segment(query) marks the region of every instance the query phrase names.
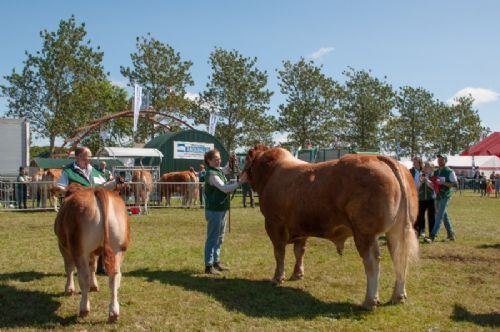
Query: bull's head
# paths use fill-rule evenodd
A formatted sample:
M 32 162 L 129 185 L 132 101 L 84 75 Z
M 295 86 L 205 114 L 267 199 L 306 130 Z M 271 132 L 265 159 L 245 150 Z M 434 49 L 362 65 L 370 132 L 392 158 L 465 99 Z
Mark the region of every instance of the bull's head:
M 250 184 L 252 183 L 252 168 L 254 164 L 254 162 L 258 157 L 261 154 L 265 151 L 269 149 L 269 148 L 261 144 L 259 144 L 249 150 L 245 159 L 245 165 L 243 170 L 242 173 L 246 173 L 248 177 Z

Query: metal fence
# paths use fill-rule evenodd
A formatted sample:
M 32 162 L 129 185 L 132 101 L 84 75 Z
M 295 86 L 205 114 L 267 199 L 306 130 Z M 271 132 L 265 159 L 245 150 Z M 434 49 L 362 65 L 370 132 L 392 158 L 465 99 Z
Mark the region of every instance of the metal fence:
M 51 190 L 54 186 L 54 182 L 28 182 L 26 183 L 18 182 L 13 178 L 4 178 L 0 177 L 0 211 L 54 210 L 54 205 L 60 206 L 62 202 L 62 198 L 58 195 L 51 194 Z M 204 207 L 204 201 L 203 197 L 204 187 L 204 183 L 193 182 L 189 183 L 183 182 L 161 182 L 155 181 L 153 184 L 153 190 L 149 193 L 149 199 L 148 206 L 153 207 Z M 128 181 L 124 187 L 119 193 L 125 202 L 127 206 L 135 206 L 144 205 L 144 199 L 135 199 L 143 196 L 139 192 L 144 189 L 142 183 Z

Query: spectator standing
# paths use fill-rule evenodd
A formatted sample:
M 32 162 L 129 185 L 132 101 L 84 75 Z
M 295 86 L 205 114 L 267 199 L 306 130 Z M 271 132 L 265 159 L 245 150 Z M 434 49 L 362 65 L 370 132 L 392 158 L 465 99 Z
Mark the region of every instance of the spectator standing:
M 423 163 L 421 158 L 416 156 L 412 158 L 413 163 L 413 167 L 410 169 L 410 173 L 412 174 L 416 188 L 419 188 L 420 184 L 420 178 L 423 167 Z
M 17 206 L 20 210 L 22 208 L 27 209 L 27 183 L 29 182 L 29 178 L 27 175 L 27 171 L 25 167 L 20 167 L 19 170 L 19 174 L 16 179 L 16 196 Z
M 419 210 L 416 224 L 415 225 L 417 234 L 420 234 L 425 239 L 425 214 L 427 210 L 428 229 L 429 235 L 430 235 L 435 223 L 435 197 L 434 186 L 431 180 L 433 169 L 434 171 L 434 165 L 429 162 L 425 162 L 423 170 L 420 179 L 420 185 L 418 189 L 419 205 Z
M 113 176 L 110 170 L 108 168 L 107 170 L 107 165 L 105 161 L 101 161 L 99 170 L 103 175 L 106 181 L 108 181 L 113 180 Z
M 500 193 L 500 174 L 496 174 L 495 179 L 495 197 L 498 198 Z
M 438 163 L 439 167 L 433 174 L 437 179 L 439 186 L 439 190 L 436 194 L 436 216 L 435 223 L 429 238 L 424 238 L 425 242 L 430 243 L 434 241 L 440 229 L 441 223 L 444 223 L 447 233 L 447 239 L 453 242 L 456 238 L 453 229 L 452 224 L 447 211 L 448 205 L 451 199 L 452 193 L 452 188 L 457 186 L 457 179 L 453 170 L 446 166 L 447 159 L 446 155 L 437 155 Z
M 206 174 L 205 165 L 200 163 L 198 173 L 197 175 L 199 180 L 199 195 L 200 207 L 203 207 L 204 203 L 204 195 L 203 184 L 205 181 L 205 176 Z
M 480 179 L 481 175 L 478 166 L 476 166 L 473 178 L 474 180 L 474 192 L 478 192 L 480 188 Z
M 249 183 L 243 183 L 242 186 L 243 203 L 243 207 L 246 208 L 246 201 L 247 195 L 249 198 L 251 207 L 253 208 L 255 207 L 253 193 L 252 189 Z
M 487 180 L 485 174 L 484 176 L 484 172 L 481 172 L 480 174 L 479 183 L 480 193 L 481 197 L 485 197 L 486 196 L 486 192 Z

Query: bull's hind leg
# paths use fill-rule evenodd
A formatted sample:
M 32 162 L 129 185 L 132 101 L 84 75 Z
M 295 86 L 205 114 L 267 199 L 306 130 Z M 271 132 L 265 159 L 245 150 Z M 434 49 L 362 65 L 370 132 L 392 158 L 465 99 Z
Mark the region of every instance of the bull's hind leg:
M 111 293 L 111 301 L 109 305 L 109 312 L 108 321 L 113 322 L 117 321 L 119 316 L 120 311 L 118 299 L 118 290 L 121 284 L 121 272 L 120 267 L 123 256 L 122 252 L 115 254 L 116 273 L 110 276 L 109 277 L 109 286 Z
M 90 286 L 89 291 L 92 292 L 97 292 L 99 291 L 99 287 L 97 282 L 96 273 L 98 262 L 98 256 L 97 256 L 92 253 L 91 253 L 89 257 L 89 264 L 90 280 Z
M 378 242 L 378 236 L 358 234 L 354 233 L 354 237 L 355 243 L 359 253 L 363 260 L 367 281 L 367 285 L 365 299 L 362 305 L 365 309 L 372 310 L 379 302 L 378 288 L 379 270 L 380 254 Z
M 87 316 L 90 311 L 90 303 L 88 298 L 89 288 L 90 275 L 89 270 L 89 261 L 88 257 L 82 256 L 77 259 L 77 269 L 79 285 L 81 290 L 80 313 L 81 317 Z
M 303 239 L 296 240 L 294 243 L 294 252 L 296 260 L 295 266 L 294 267 L 294 271 L 291 277 L 290 276 L 290 280 L 299 280 L 303 279 L 304 275 L 303 257 L 304 257 L 305 252 L 306 248 L 306 244 L 307 238 L 303 238 Z
M 65 291 L 65 295 L 71 296 L 75 294 L 74 277 L 73 273 L 74 271 L 75 265 L 72 258 L 71 259 L 70 255 L 65 252 L 65 250 L 60 247 L 59 247 L 64 260 L 65 269 L 67 281 L 66 279 Z
M 414 231 L 410 224 L 406 226 L 402 223 L 397 223 L 390 231 L 386 233 L 388 243 L 388 247 L 392 258 L 396 276 L 396 281 L 391 299 L 391 303 L 395 304 L 398 303 L 403 303 L 407 297 L 405 286 L 408 265 L 411 257 L 413 255 L 418 251 L 418 242 Z

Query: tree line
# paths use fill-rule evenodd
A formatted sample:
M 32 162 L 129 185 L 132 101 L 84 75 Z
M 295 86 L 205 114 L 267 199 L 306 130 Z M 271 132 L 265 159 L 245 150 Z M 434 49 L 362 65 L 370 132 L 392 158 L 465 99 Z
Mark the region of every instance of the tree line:
M 324 74 L 323 67 L 303 58 L 296 62 L 283 61 L 282 68 L 276 70 L 281 94 L 285 97 L 285 102 L 277 107 L 277 117 L 270 114 L 270 99 L 273 94 L 267 87 L 269 74 L 257 68 L 257 57 L 246 57 L 236 50 L 227 50 L 215 47 L 208 60 L 212 72 L 204 89 L 195 100 L 187 98 L 187 87 L 195 85 L 190 72 L 193 63 L 185 59 L 172 47 L 149 35 L 136 38 L 136 51 L 130 55 L 132 66 L 120 66 L 120 72 L 128 81 L 129 87 L 139 83 L 147 92 L 149 104 L 157 111 L 167 113 L 195 125 L 207 124 L 211 113 L 217 113 L 219 120 L 215 135 L 230 150 L 260 143 L 273 145 L 273 133 L 280 131 L 288 134 L 288 145 L 295 148 L 309 146 L 378 150 L 401 156 L 425 155 L 430 156 L 438 152 L 456 154 L 467 148 L 479 139 L 481 133 L 487 133 L 490 129 L 482 127 L 478 112 L 473 107 L 473 97 L 461 97 L 451 105 L 435 98 L 432 93 L 421 87 L 402 86 L 395 90 L 387 81 L 373 76 L 370 70 L 359 70 L 349 67 L 342 73 L 344 79 L 342 83 Z M 29 120 L 35 137 L 49 139 L 50 153 L 54 152 L 56 138 L 72 137 L 76 129 L 95 119 L 131 108 L 132 101 L 126 90 L 111 83 L 103 65 L 104 53 L 88 39 L 84 23 L 77 24 L 75 16 L 61 21 L 56 32 L 41 30 L 42 48 L 34 54 L 27 52 L 22 70 L 18 73 L 15 68 L 5 78 L 8 84 L 0 85 L 1 95 L 8 98 L 8 117 L 23 117 Z M 140 121 L 137 133 L 132 133 L 132 120 L 128 118 L 115 119 L 81 141 L 95 151 L 100 147 L 144 142 L 164 131 L 164 127 L 154 124 L 161 123 L 175 131 L 180 129 L 180 124 L 167 117 L 156 116 L 152 122 Z

